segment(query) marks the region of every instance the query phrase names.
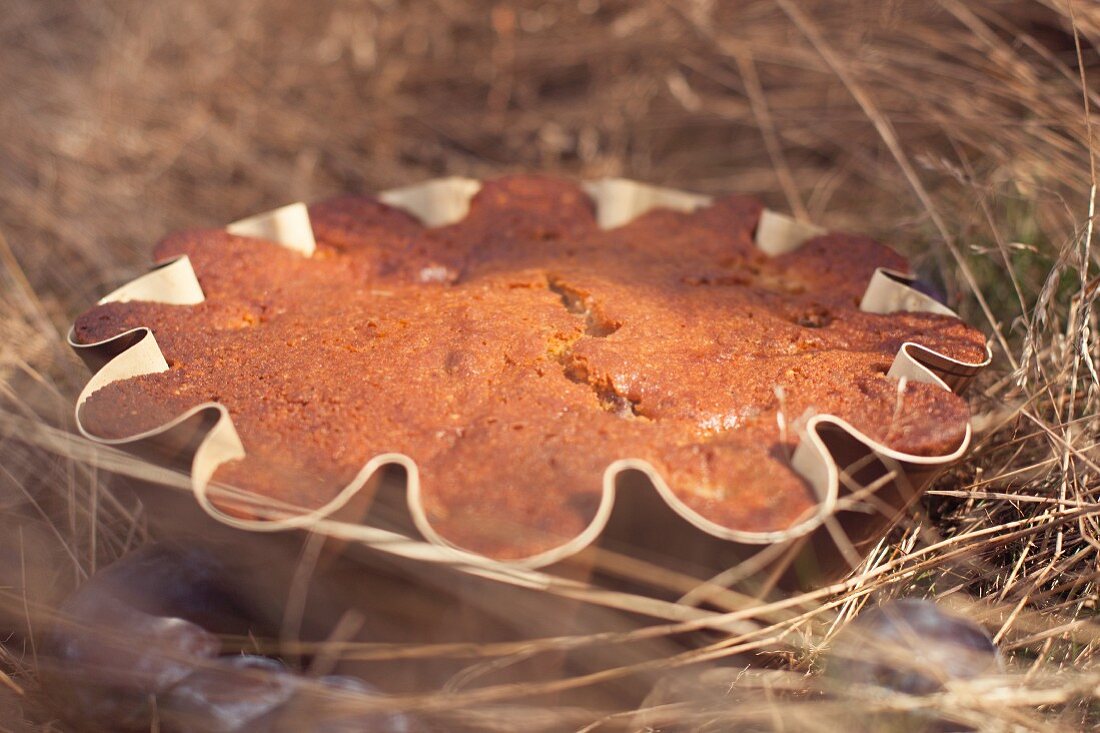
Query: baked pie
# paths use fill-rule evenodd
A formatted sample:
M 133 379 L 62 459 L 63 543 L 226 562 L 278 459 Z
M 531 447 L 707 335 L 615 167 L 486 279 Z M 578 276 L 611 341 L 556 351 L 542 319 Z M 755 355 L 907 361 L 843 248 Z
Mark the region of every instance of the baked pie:
M 225 405 L 246 454 L 217 468 L 213 479 L 305 510 L 324 506 L 377 455 L 401 455 L 415 463 L 423 517 L 445 543 L 502 561 L 528 558 L 564 545 L 592 524 L 615 466 L 648 465 L 687 514 L 731 530 L 752 533 L 782 531 L 811 515 L 820 497 L 790 460 L 812 415 L 832 414 L 889 449 L 920 457 L 954 452 L 967 437 L 968 404 L 940 385 L 888 376 L 898 350 L 911 341 L 957 362 L 978 363 L 988 356 L 982 335 L 956 318 L 930 312 L 871 313 L 859 308 L 866 286 L 879 268 L 906 271 L 905 259 L 867 237 L 831 233 L 813 237 L 791 252 L 770 257 L 754 241 L 763 206 L 752 198 L 726 195 L 690 212 L 655 208 L 613 229 L 600 227 L 593 199 L 577 184 L 552 178 L 516 176 L 484 182 L 461 221 L 435 227 L 372 196 L 344 196 L 308 207 L 316 248 L 310 256 L 273 242 L 213 229 L 175 233 L 156 245 L 156 261 L 187 256 L 202 288 L 203 302 L 177 305 L 135 300 L 103 303 L 78 317 L 72 338 L 79 344 L 94 344 L 136 328 L 151 328 L 169 369 L 109 383 L 90 394 L 80 409 L 81 422 L 92 435 L 120 439 L 158 426 L 207 401 Z

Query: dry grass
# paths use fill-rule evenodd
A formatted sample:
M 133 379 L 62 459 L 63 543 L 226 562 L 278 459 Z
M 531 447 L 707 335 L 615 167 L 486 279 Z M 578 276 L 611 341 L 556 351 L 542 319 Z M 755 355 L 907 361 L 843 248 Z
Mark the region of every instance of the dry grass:
M 463 0 L 294 3 L 5 0 L 0 17 L 0 230 L 0 613 L 11 629 L 0 651 L 0 729 L 63 730 L 39 704 L 36 631 L 61 596 L 96 569 L 147 540 L 142 509 L 112 492 L 113 472 L 144 469 L 71 438 L 70 406 L 86 374 L 62 344 L 70 319 L 113 285 L 142 271 L 155 238 L 178 227 L 219 224 L 293 200 L 386 188 L 445 173 L 484 177 L 511 170 L 543 170 L 588 177 L 620 175 L 707 192 L 756 191 L 770 204 L 834 227 L 870 232 L 910 255 L 918 270 L 941 283 L 962 314 L 989 334 L 996 362 L 971 393 L 980 431 L 973 451 L 848 580 L 812 593 L 737 600 L 722 618 L 686 624 L 742 623 L 734 632 L 650 665 L 710 668 L 722 660 L 749 658 L 771 668 L 747 673 L 752 700 L 722 709 L 698 705 L 654 707 L 652 713 L 720 728 L 750 721 L 772 730 L 827 729 L 851 703 L 806 691 L 833 636 L 866 603 L 904 595 L 932 596 L 986 623 L 1007 656 L 1007 673 L 929 698 L 860 699 L 864 710 L 931 707 L 989 730 L 1077 730 L 1100 723 L 1100 627 L 1095 622 L 1100 541 L 1097 297 L 1098 250 L 1093 231 L 1099 129 L 1087 111 L 1100 101 L 1100 6 L 1083 0 L 877 1 L 774 0 L 666 2 L 480 3 Z M 398 700 L 398 705 L 457 709 L 475 729 L 629 729 L 629 711 L 535 707 L 513 687 L 497 684 Z M 539 651 L 608 642 L 582 635 L 479 648 L 472 659 L 512 660 Z M 643 671 L 624 662 L 586 677 L 557 678 L 550 686 L 576 688 Z M 616 635 L 616 642 L 685 630 L 676 623 Z M 400 654 L 445 654 L 440 648 L 404 649 Z M 394 654 L 368 645 L 344 653 Z

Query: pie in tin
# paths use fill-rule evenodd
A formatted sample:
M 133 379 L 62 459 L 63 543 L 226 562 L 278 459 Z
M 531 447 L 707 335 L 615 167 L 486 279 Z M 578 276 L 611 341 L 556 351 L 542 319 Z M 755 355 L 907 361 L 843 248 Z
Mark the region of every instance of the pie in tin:
M 594 200 L 576 183 L 547 177 L 513 176 L 482 183 L 462 220 L 436 227 L 373 196 L 344 196 L 307 208 L 316 248 L 311 254 L 221 229 L 177 232 L 156 245 L 157 262 L 187 257 L 201 287 L 202 301 L 185 305 L 136 300 L 104 302 L 77 318 L 72 337 L 76 345 L 96 344 L 136 329 L 150 328 L 169 368 L 101 385 L 80 405 L 79 420 L 91 435 L 118 440 L 154 429 L 201 403 L 222 404 L 237 431 L 245 456 L 219 465 L 212 479 L 306 510 L 325 506 L 379 456 L 403 456 L 414 469 L 422 518 L 443 542 L 497 560 L 520 560 L 558 549 L 593 525 L 617 469 L 644 466 L 684 516 L 737 533 L 777 533 L 803 522 L 820 504 L 819 493 L 791 461 L 814 415 L 834 415 L 879 445 L 910 456 L 931 457 L 953 453 L 968 437 L 968 404 L 941 384 L 896 378 L 887 373 L 900 349 L 912 342 L 955 362 L 977 365 L 988 357 L 983 336 L 953 316 L 929 312 L 873 313 L 860 308 L 864 292 L 879 268 L 905 272 L 908 263 L 892 250 L 866 237 L 832 233 L 815 236 L 790 252 L 771 256 L 755 244 L 763 206 L 748 196 L 723 196 L 690 212 L 654 208 L 619 226 L 601 228 Z

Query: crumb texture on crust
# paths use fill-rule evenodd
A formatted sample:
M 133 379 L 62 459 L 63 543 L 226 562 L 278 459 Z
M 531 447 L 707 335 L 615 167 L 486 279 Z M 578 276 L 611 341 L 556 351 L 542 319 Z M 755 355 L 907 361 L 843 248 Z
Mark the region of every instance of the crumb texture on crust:
M 440 536 L 465 549 L 500 559 L 526 557 L 564 544 L 590 524 L 600 500 L 604 469 L 617 458 L 639 458 L 650 462 L 687 506 L 716 523 L 743 531 L 773 531 L 790 526 L 815 503 L 811 489 L 788 465 L 800 422 L 819 412 L 833 414 L 897 451 L 940 456 L 961 444 L 969 412 L 964 400 L 931 384 L 900 384 L 885 373 L 903 342 L 914 341 L 964 362 L 984 359 L 982 335 L 953 318 L 924 313 L 868 314 L 857 307 L 875 267 L 908 269 L 897 253 L 864 237 L 828 233 L 783 256 L 767 257 L 752 242 L 761 207 L 755 200 L 731 195 L 691 214 L 656 209 L 615 230 L 598 229 L 591 200 L 573 183 L 538 177 L 509 177 L 485 183 L 462 222 L 433 229 L 371 197 L 341 197 L 309 207 L 318 250 L 308 258 L 274 244 L 210 229 L 171 235 L 156 247 L 157 260 L 188 254 L 207 299 L 192 307 L 133 302 L 99 305 L 76 320 L 75 339 L 89 344 L 141 326 L 151 327 L 171 369 L 113 383 L 90 395 L 81 417 L 94 433 L 119 438 L 158 426 L 194 405 L 213 400 L 227 406 L 248 456 L 220 467 L 214 479 L 308 508 L 324 505 L 374 456 L 389 451 L 408 455 L 419 465 L 425 514 Z

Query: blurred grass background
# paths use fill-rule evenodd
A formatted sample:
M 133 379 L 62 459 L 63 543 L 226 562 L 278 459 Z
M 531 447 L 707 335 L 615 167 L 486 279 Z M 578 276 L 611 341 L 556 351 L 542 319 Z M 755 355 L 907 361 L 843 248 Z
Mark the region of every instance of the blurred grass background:
M 770 206 L 834 228 L 871 233 L 910 256 L 918 272 L 942 285 L 952 305 L 990 336 L 996 363 L 972 394 L 980 432 L 973 458 L 942 481 L 878 558 L 897 565 L 857 593 L 848 587 L 829 602 L 823 631 L 790 661 L 792 670 L 812 670 L 816 651 L 869 596 L 921 592 L 960 597 L 1012 651 L 1022 702 L 990 713 L 997 724 L 1039 730 L 1074 730 L 1096 720 L 1097 505 L 1096 246 L 1091 240 L 1098 127 L 1086 110 L 1100 99 L 1100 4 L 1066 0 L 850 0 L 479 2 L 474 0 L 266 1 L 3 0 L 0 4 L 0 382 L 0 511 L 0 578 L 13 631 L 3 649 L 5 718 L 53 727 L 35 700 L 33 602 L 47 606 L 95 569 L 143 541 L 137 510 L 112 502 L 106 474 L 27 435 L 28 424 L 69 431 L 71 403 L 87 375 L 62 344 L 70 319 L 108 290 L 146 269 L 152 243 L 172 229 L 220 224 L 289 202 L 398 186 L 441 175 L 487 177 L 510 171 L 542 171 L 580 177 L 622 176 L 699 191 L 756 193 Z

